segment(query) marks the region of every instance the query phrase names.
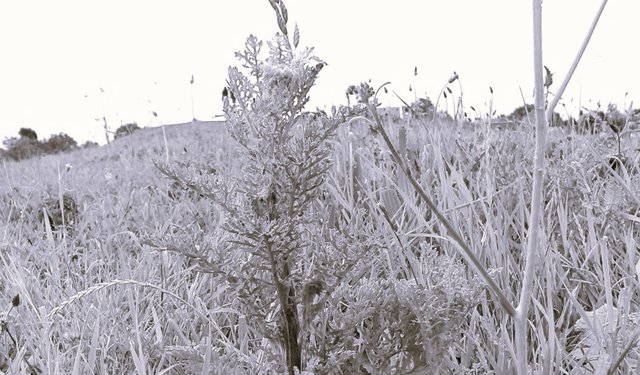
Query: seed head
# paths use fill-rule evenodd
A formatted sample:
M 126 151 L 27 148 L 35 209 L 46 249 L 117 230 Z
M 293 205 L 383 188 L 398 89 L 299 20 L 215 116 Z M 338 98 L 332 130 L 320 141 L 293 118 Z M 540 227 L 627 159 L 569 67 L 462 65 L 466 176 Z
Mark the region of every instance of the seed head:
M 448 84 L 450 84 L 454 82 L 459 78 L 458 74 L 454 71 L 454 72 L 453 76 L 450 77 L 448 81 Z

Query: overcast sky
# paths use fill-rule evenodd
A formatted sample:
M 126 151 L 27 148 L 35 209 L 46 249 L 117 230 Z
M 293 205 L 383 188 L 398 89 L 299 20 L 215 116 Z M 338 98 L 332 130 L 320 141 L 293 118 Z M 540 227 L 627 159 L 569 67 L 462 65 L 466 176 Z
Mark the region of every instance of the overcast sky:
M 100 1 L 80 0 L 0 1 L 0 139 L 16 135 L 20 127 L 31 127 L 44 139 L 53 133 L 65 132 L 80 142 L 88 140 L 104 142 L 102 123 L 95 120 L 105 116 L 112 130 L 125 123 L 136 122 L 141 126 L 190 121 L 193 111 L 197 119 L 208 120 L 221 113 L 221 94 L 229 64 L 236 64 L 233 53 L 241 49 L 249 33 L 269 40 L 278 29 L 273 11 L 267 0 L 185 0 L 180 2 L 157 0 L 120 0 Z M 497 113 L 508 113 L 522 103 L 520 89 L 528 102 L 532 101 L 531 1 L 495 0 L 397 1 L 361 0 L 286 0 L 291 27 L 298 22 L 302 45 L 315 46 L 317 55 L 328 63 L 311 93 L 313 107 L 346 103 L 344 92 L 348 85 L 370 79 L 375 86 L 391 80 L 391 88 L 408 100 L 427 94 L 433 101 L 454 70 L 460 75 L 465 105 L 486 112 L 491 98 L 489 86 L 494 88 L 493 106 Z M 636 0 L 614 0 L 609 2 L 591 43 L 564 97 L 567 109 L 576 111 L 579 103 L 593 109 L 599 100 L 604 107 L 610 102 L 640 105 L 640 54 L 638 47 L 640 3 Z M 546 0 L 543 5 L 544 62 L 555 74 L 555 89 L 570 65 L 602 0 Z M 396 105 L 396 100 L 382 96 L 382 103 Z M 193 86 L 189 83 L 192 73 L 195 79 Z M 459 85 L 452 86 L 458 96 Z M 409 93 L 409 84 L 417 90 Z

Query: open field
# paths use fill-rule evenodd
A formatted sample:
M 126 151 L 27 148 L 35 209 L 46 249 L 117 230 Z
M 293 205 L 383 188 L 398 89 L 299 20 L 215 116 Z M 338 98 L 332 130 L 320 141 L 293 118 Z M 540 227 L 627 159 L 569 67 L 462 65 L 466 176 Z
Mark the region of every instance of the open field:
M 1 260 L 0 288 L 5 309 L 0 361 L 2 371 L 17 373 L 267 373 L 277 367 L 278 344 L 262 335 L 260 325 L 239 302 L 242 292 L 235 268 L 247 255 L 225 244 L 221 210 L 207 199 L 173 184 L 151 162 L 167 158 L 162 130 L 146 128 L 106 146 L 18 162 L 5 162 L 0 186 Z M 392 162 L 378 135 L 357 121 L 339 128 L 332 142 L 332 165 L 312 213 L 327 219 L 323 225 L 308 227 L 317 242 L 359 231 L 359 259 L 348 276 L 335 285 L 323 312 L 307 325 L 308 364 L 316 363 L 316 371 L 353 373 L 396 368 L 419 373 L 509 373 L 513 365 L 505 314 L 496 305 L 473 271 L 466 266 L 443 227 L 423 205 Z M 637 337 L 638 280 L 636 276 L 639 196 L 638 140 L 633 132 L 623 136 L 624 167 L 611 170 L 608 157 L 616 145 L 612 134 L 574 135 L 557 132 L 550 135 L 547 152 L 548 170 L 545 182 L 544 255 L 538 272 L 531 321 L 532 348 L 546 348 L 547 352 L 532 351 L 533 363 L 555 366 L 551 372 L 592 373 L 603 358 L 614 359 Z M 463 236 L 510 300 L 519 286 L 531 181 L 532 131 L 525 125 L 513 131 L 413 120 L 385 123 L 394 142 L 399 142 L 402 127 L 407 131 L 405 155 L 422 186 Z M 165 128 L 170 162 L 194 165 L 210 176 L 235 176 L 242 171 L 236 143 L 226 135 L 223 124 L 204 123 Z M 77 205 L 77 215 L 69 219 L 68 229 L 47 226 L 37 219 L 42 207 L 55 208 L 61 194 L 69 195 Z M 633 345 L 620 366 L 625 372 L 635 368 L 640 351 Z M 310 347 L 321 344 L 320 322 L 330 323 L 324 334 L 334 341 L 323 344 L 333 359 Z M 604 312 L 593 328 L 585 328 L 584 318 L 604 306 L 617 306 Z M 11 298 L 19 294 L 20 304 L 11 310 Z

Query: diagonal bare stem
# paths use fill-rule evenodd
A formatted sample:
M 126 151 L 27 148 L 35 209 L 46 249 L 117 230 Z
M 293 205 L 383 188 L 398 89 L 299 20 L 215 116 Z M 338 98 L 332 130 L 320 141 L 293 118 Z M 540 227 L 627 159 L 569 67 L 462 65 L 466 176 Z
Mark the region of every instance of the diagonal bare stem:
M 446 229 L 449 234 L 459 246 L 462 251 L 462 253 L 473 266 L 482 279 L 486 282 L 489 288 L 495 296 L 502 307 L 510 316 L 515 316 L 516 310 L 503 293 L 473 252 L 450 222 L 438 209 L 419 183 L 413 177 L 403 158 L 401 158 L 397 150 L 393 144 L 384 128 L 374 105 L 369 101 L 367 104 L 369 111 L 372 115 L 376 124 L 376 128 L 381 134 L 385 142 L 391 153 L 395 163 L 399 166 L 420 197 Z
M 608 0 L 603 0 L 603 1 L 589 29 L 581 47 L 580 48 L 566 76 L 557 91 L 552 101 L 550 102 L 546 111 L 546 117 L 548 121 L 552 118 L 553 112 L 572 77 L 583 54 L 589 42 L 606 4 Z

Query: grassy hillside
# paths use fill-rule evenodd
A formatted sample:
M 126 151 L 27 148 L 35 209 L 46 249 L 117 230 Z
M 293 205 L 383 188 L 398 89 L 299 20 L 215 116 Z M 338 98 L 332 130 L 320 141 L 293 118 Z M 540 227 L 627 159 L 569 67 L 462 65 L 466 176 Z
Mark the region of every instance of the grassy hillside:
M 194 275 L 182 258 L 144 248 L 139 241 L 144 236 L 161 236 L 183 230 L 197 232 L 202 224 L 215 228 L 218 218 L 215 208 L 189 196 L 160 175 L 151 162 L 155 159 L 162 160 L 166 157 L 162 131 L 158 128 L 142 130 L 104 146 L 14 163 L 5 162 L 0 190 L 1 241 L 3 269 L 0 286 L 8 308 L 12 297 L 18 293 L 22 304 L 9 314 L 7 330 L 17 341 L 17 346 L 5 336 L 0 363 L 5 372 L 9 367 L 27 369 L 28 362 L 46 372 L 71 373 L 130 373 L 143 362 L 147 368 L 164 368 L 197 355 L 193 342 L 200 343 L 206 333 L 196 328 L 203 323 L 193 318 L 197 311 L 208 311 L 202 306 L 212 306 L 211 282 L 208 278 Z M 166 127 L 170 159 L 184 161 L 205 160 L 222 171 L 234 168 L 233 149 L 225 134 L 223 124 L 206 123 Z M 69 230 L 47 228 L 37 217 L 44 207 L 52 214 L 59 211 L 59 194 L 67 194 L 76 202 L 78 209 Z M 148 287 L 131 285 L 106 285 L 116 279 L 150 283 L 185 299 L 181 300 Z M 75 293 L 103 284 L 103 289 L 73 300 Z M 165 359 L 155 358 L 153 346 L 162 345 Z M 48 319 L 47 314 L 71 299 L 70 303 Z M 141 357 L 135 360 L 134 347 Z M 161 336 L 146 336 L 154 331 Z
M 368 82 L 347 87 L 348 106 L 317 113 L 304 112 L 310 92 L 326 63 L 309 48 L 301 47 L 298 27 L 288 30 L 288 12 L 282 0 L 270 0 L 280 32 L 266 45 L 253 36 L 247 38 L 238 67 L 230 67 L 222 100 L 227 122 L 186 124 L 138 131 L 102 147 L 2 164 L 4 177 L 0 182 L 0 303 L 5 305 L 1 315 L 0 370 L 5 373 L 106 374 L 497 374 L 572 374 L 635 373 L 640 365 L 639 262 L 637 247 L 640 200 L 639 142 L 630 109 L 611 108 L 587 129 L 583 121 L 571 122 L 568 129 L 550 128 L 545 142 L 546 123 L 539 120 L 535 136 L 529 121 L 512 121 L 507 128 L 494 127 L 485 113 L 486 122 L 463 122 L 462 96 L 452 118 L 423 103 L 402 120 L 378 115 L 376 91 Z M 537 74 L 537 114 L 543 112 L 542 77 Z M 460 79 L 455 73 L 448 85 Z M 548 72 L 547 89 L 553 84 Z
M 238 303 L 238 290 L 229 272 L 236 258 L 246 256 L 222 247 L 221 211 L 207 199 L 168 180 L 152 163 L 167 159 L 162 129 L 144 129 L 105 146 L 2 165 L 5 177 L 0 184 L 0 254 L 3 265 L 0 283 L 6 314 L 0 361 L 3 371 L 71 373 L 253 373 L 267 370 L 278 345 L 264 338 Z M 510 368 L 503 328 L 505 317 L 460 258 L 441 225 L 419 201 L 392 162 L 378 135 L 370 132 L 367 125 L 358 121 L 340 127 L 333 144 L 333 164 L 323 188 L 326 197 L 313 207 L 316 213 L 332 222 L 327 230 L 345 230 L 357 216 L 374 227 L 361 233 L 368 250 L 358 266 L 360 278 L 343 281 L 347 289 L 337 286 L 332 297 L 362 308 L 360 317 L 342 335 L 364 335 L 369 319 L 390 319 L 422 309 L 434 318 L 412 328 L 408 323 L 387 321 L 405 330 L 422 328 L 431 341 L 415 338 L 418 345 L 431 345 L 443 367 L 458 374 L 474 367 L 497 373 Z M 630 133 L 622 140 L 627 161 L 613 172 L 608 157 L 615 144 L 612 134 L 588 136 L 557 133 L 550 138 L 545 199 L 545 261 L 540 268 L 533 322 L 533 340 L 548 348 L 550 336 L 557 362 L 567 368 L 582 368 L 607 351 L 614 357 L 630 340 L 635 320 L 619 323 L 624 329 L 602 331 L 600 340 L 619 342 L 617 347 L 596 348 L 575 322 L 603 305 L 617 306 L 615 318 L 622 319 L 638 302 L 635 273 L 639 191 L 637 138 Z M 394 142 L 407 144 L 404 154 L 422 185 L 467 241 L 510 299 L 518 286 L 531 175 L 532 135 L 525 125 L 513 131 L 409 120 L 385 124 Z M 235 176 L 242 172 L 237 144 L 226 135 L 223 124 L 199 123 L 165 127 L 170 163 L 185 170 L 194 167 L 210 176 Z M 394 305 L 400 315 L 365 307 L 371 293 L 399 293 L 401 286 L 424 285 L 430 305 L 414 306 L 399 294 Z M 381 338 L 361 338 L 364 344 L 336 343 L 350 360 L 336 359 L 343 366 L 350 361 L 364 363 L 386 345 Z M 68 219 L 68 230 L 37 218 L 43 207 L 52 215 L 59 211 L 60 196 L 65 194 L 77 204 L 77 215 Z M 197 272 L 204 260 L 220 268 L 221 274 Z M 552 313 L 556 321 L 551 337 L 542 317 Z M 435 318 L 454 325 L 456 331 L 438 330 Z M 11 299 L 18 294 L 21 304 L 11 309 Z M 430 357 L 414 356 L 415 366 Z M 639 356 L 633 348 L 627 359 Z

